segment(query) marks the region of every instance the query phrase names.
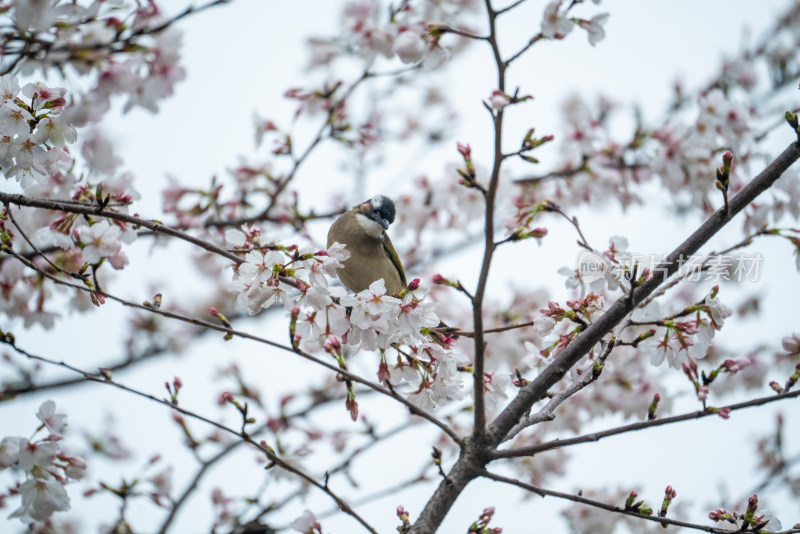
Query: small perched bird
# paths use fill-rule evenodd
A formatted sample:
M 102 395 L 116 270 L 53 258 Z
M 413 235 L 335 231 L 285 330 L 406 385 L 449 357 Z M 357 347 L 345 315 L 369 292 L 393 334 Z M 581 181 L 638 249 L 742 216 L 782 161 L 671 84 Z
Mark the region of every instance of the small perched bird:
M 344 262 L 344 267 L 338 270 L 338 277 L 347 288 L 356 293 L 367 289 L 372 282 L 383 278 L 387 294 L 397 294 L 407 287 L 406 277 L 400 260 L 386 231 L 395 218 L 395 206 L 391 199 L 383 195 L 377 195 L 371 199 L 355 206 L 337 218 L 329 229 L 327 240 L 328 247 L 337 242 L 345 245 L 350 254 L 349 259 Z

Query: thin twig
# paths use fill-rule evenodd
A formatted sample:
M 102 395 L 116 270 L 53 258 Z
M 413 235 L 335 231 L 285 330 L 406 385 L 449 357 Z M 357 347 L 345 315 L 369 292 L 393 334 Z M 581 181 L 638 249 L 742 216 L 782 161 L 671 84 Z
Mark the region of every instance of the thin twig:
M 483 303 L 495 246 L 494 236 L 495 202 L 503 160 L 502 147 L 502 136 L 504 112 L 501 108 L 493 116 L 494 138 L 494 161 L 491 176 L 485 195 L 484 240 L 484 253 L 477 286 L 472 298 L 475 354 L 474 361 L 473 395 L 474 399 L 474 435 L 479 438 L 485 433 L 486 427 L 484 370 L 486 345 L 484 340 L 483 323 Z M 497 86 L 499 91 L 505 91 L 505 73 L 506 65 L 502 59 L 497 39 L 496 16 L 490 0 L 484 0 L 489 24 L 489 35 L 487 40 L 492 50 L 497 72 Z
M 489 39 L 487 36 L 482 36 L 473 34 L 453 27 L 448 25 L 438 25 L 432 28 L 442 34 L 450 33 L 474 40 L 483 40 L 485 41 Z
M 454 338 L 464 337 L 467 338 L 475 338 L 475 332 L 463 331 L 450 327 L 436 327 L 431 329 L 432 331 L 447 335 Z M 534 325 L 534 321 L 530 321 L 525 323 L 515 324 L 484 330 L 484 334 L 500 333 L 516 329 L 526 328 Z
M 569 222 L 573 225 L 579 236 L 579 245 L 588 250 L 593 251 L 592 247 L 589 244 L 585 237 L 575 216 L 571 217 L 564 212 L 557 206 L 549 202 L 547 210 L 546 211 L 554 212 L 560 215 Z
M 579 373 L 579 378 L 575 380 L 561 391 L 553 395 L 545 406 L 535 414 L 529 415 L 525 415 L 508 433 L 505 439 L 506 441 L 510 439 L 527 427 L 546 421 L 552 421 L 555 417 L 554 412 L 562 403 L 597 380 L 601 374 L 606 360 L 616 345 L 615 340 L 613 339 L 606 343 L 605 349 L 596 361 L 590 363 L 590 365 Z
M 800 397 L 800 389 L 793 391 L 754 399 L 717 408 L 710 407 L 703 410 L 664 418 L 643 421 L 571 438 L 555 440 L 524 447 L 496 451 L 492 453 L 492 458 L 507 458 L 526 457 L 549 450 L 585 443 L 598 441 L 606 437 L 679 422 L 694 420 L 716 415 L 721 411 L 728 410 L 732 412 L 752 407 L 764 405 L 792 398 Z
M 106 209 L 100 210 L 96 204 L 80 203 L 59 200 L 31 198 L 23 195 L 0 192 L 0 202 L 24 206 L 81 214 L 94 217 L 103 217 L 150 229 L 154 232 L 172 236 L 190 243 L 210 252 L 217 254 L 238 264 L 243 263 L 244 259 L 224 249 L 213 244 L 172 228 L 154 220 L 147 220 Z
M 501 15 L 517 7 L 523 3 L 527 1 L 528 0 L 518 0 L 508 6 L 505 7 L 496 11 L 496 15 Z
M 280 195 L 294 178 L 300 168 L 314 150 L 325 138 L 325 132 L 332 129 L 332 121 L 343 105 L 359 85 L 367 79 L 375 75 L 365 70 L 359 78 L 350 85 L 340 97 L 329 106 L 325 121 L 321 124 L 316 133 L 301 155 L 293 160 L 293 165 L 286 177 L 279 181 L 275 190 L 270 195 L 271 201 L 262 212 L 254 216 L 222 220 L 209 220 L 204 223 L 206 227 L 216 227 L 239 226 L 262 221 L 270 217 L 270 213 L 275 206 Z M 328 97 L 333 99 L 333 94 Z
M 166 534 L 176 517 L 179 510 L 188 500 L 191 495 L 198 487 L 200 482 L 205 475 L 211 468 L 245 442 L 240 440 L 228 444 L 224 447 L 216 454 L 200 463 L 200 467 L 177 499 L 173 501 L 172 506 L 169 513 L 159 528 L 159 534 Z M 315 397 L 312 403 L 301 410 L 283 417 L 283 420 L 288 421 L 307 416 L 310 412 L 319 407 L 328 404 L 337 399 L 333 396 Z M 252 433 L 253 437 L 257 436 L 269 428 L 269 420 L 258 429 Z M 295 494 L 299 496 L 302 492 L 302 488 Z M 324 395 L 327 391 L 319 391 Z
M 529 49 L 537 42 L 543 38 L 543 33 L 538 33 L 531 38 L 526 45 L 504 62 L 504 66 L 508 66 L 522 55 Z

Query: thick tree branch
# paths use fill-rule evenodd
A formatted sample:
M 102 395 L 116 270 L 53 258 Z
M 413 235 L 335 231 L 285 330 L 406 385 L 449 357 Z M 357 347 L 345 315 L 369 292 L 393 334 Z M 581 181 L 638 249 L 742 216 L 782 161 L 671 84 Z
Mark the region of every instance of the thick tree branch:
M 550 388 L 555 384 L 605 336 L 609 334 L 634 308 L 653 292 L 679 268 L 679 258 L 688 257 L 697 251 L 734 217 L 762 193 L 772 186 L 789 167 L 800 158 L 800 143 L 792 143 L 757 176 L 729 201 L 729 210 L 719 209 L 687 239 L 672 252 L 653 272 L 664 274 L 650 278 L 633 291 L 629 297 L 620 299 L 566 347 L 559 356 L 530 383 L 521 390 L 517 396 L 489 425 L 485 438 L 476 440 L 471 438 L 463 443 L 461 455 L 447 476 L 448 483 L 441 483 L 415 523 L 411 530 L 411 534 L 434 533 L 459 495 L 470 481 L 485 472 L 484 466 L 491 461 L 489 450 L 503 441 L 510 431 L 525 415 L 535 403 L 545 398 Z
M 619 299 L 594 323 L 574 340 L 537 378 L 524 388 L 502 413 L 497 416 L 490 426 L 492 441 L 498 444 L 534 403 L 544 398 L 549 388 L 557 382 L 634 308 L 657 288 L 679 268 L 679 259 L 688 257 L 696 252 L 736 215 L 773 184 L 800 156 L 800 144 L 793 143 L 729 201 L 729 210 L 719 209 L 697 230 L 668 256 L 654 271 L 664 275 L 652 277 L 634 290 L 630 298 Z

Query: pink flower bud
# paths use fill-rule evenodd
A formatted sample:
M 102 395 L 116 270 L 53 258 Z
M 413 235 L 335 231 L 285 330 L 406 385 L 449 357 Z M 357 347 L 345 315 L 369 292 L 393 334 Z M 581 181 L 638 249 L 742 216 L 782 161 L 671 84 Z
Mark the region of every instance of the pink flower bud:
M 720 508 L 715 511 L 708 513 L 708 518 L 716 522 L 722 520 L 727 519 L 730 514 L 725 510 Z
M 546 228 L 535 228 L 529 232 L 530 236 L 536 238 L 540 238 L 544 237 L 547 233 L 548 232 Z
M 499 111 L 503 109 L 511 103 L 509 97 L 499 90 L 494 90 L 491 95 L 489 99 L 490 104 L 492 108 Z
M 457 142 L 457 149 L 458 151 L 465 159 L 471 157 L 471 148 L 469 144 L 463 144 L 459 142 Z
M 419 278 L 415 278 L 409 283 L 407 287 L 409 291 L 413 291 L 417 290 L 420 286 L 420 280 Z
M 379 367 L 377 374 L 379 382 L 384 384 L 388 382 L 390 378 L 390 374 L 387 362 L 380 362 Z
M 730 151 L 726 151 L 723 155 L 723 161 L 726 165 L 730 165 L 733 159 L 733 155 Z
M 342 346 L 339 338 L 335 336 L 331 336 L 325 341 L 324 345 L 324 349 L 328 352 L 332 354 L 340 354 Z
M 754 512 L 757 510 L 758 504 L 758 499 L 757 494 L 755 494 L 749 498 L 748 503 L 747 511 L 751 511 Z

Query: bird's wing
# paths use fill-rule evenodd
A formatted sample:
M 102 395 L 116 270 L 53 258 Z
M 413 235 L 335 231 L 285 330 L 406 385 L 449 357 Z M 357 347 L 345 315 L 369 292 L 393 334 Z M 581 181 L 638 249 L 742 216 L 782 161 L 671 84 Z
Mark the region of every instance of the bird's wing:
M 389 258 L 395 267 L 399 275 L 401 281 L 404 286 L 407 286 L 407 282 L 405 273 L 401 262 L 398 256 L 388 235 L 384 233 L 383 240 L 383 247 L 386 254 Z

